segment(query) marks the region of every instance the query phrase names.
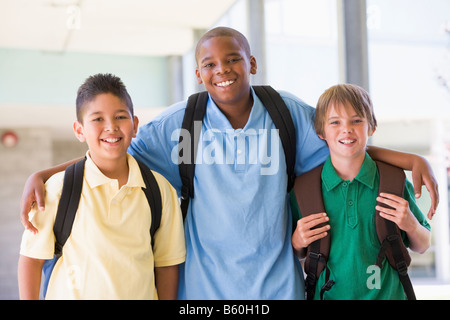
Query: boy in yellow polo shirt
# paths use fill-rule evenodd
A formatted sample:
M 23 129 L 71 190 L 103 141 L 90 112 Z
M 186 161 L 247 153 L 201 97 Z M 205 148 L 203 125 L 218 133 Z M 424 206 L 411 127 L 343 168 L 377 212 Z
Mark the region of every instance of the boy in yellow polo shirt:
M 331 244 L 327 264 L 317 280 L 314 299 L 406 299 L 405 294 L 397 273 L 385 259 L 375 285 L 368 285 L 368 278 L 372 275 L 371 268 L 375 264 L 380 247 L 374 220 L 375 210 L 379 210 L 382 217 L 393 222 L 400 228 L 403 241 L 407 247 L 416 252 L 424 253 L 430 245 L 430 227 L 422 213 L 415 203 L 414 189 L 411 183 L 406 180 L 403 197 L 385 193 L 378 195 L 379 177 L 376 164 L 366 152 L 368 137 L 374 133 L 377 125 L 370 97 L 365 90 L 355 85 L 345 84 L 334 86 L 325 91 L 319 99 L 316 110 L 315 128 L 320 138 L 326 141 L 331 154 L 323 166 L 321 177 L 323 201 L 326 213 L 321 212 L 301 218 L 296 202 L 292 201 L 298 221 L 296 229 L 292 237 L 292 245 L 297 255 L 302 258 L 306 251 L 302 250 L 315 241 L 324 238 L 329 232 L 331 239 Z M 335 283 L 326 291 L 322 290 L 328 278 Z M 376 205 L 376 200 L 395 209 L 384 208 Z M 319 228 L 313 228 L 323 223 Z
M 138 129 L 138 119 L 133 113 L 132 101 L 123 83 L 119 78 L 109 74 L 98 74 L 88 78 L 78 91 L 77 100 L 77 120 L 74 124 L 74 131 L 79 141 L 88 143 L 82 193 L 70 236 L 64 246 L 63 254 L 54 267 L 45 299 L 176 299 L 178 283 L 178 265 L 185 260 L 185 245 L 182 219 L 176 192 L 161 174 L 153 172 L 160 189 L 162 205 L 161 223 L 153 239 L 150 239 L 151 216 L 148 201 L 141 188 L 145 186 L 139 167 L 135 159 L 127 153 L 127 149 Z M 64 178 L 64 171 L 53 176 L 46 183 L 46 207 L 44 212 L 33 209 L 30 215 L 39 232 L 35 234 L 29 231 L 23 232 L 18 271 L 20 299 L 39 299 L 42 266 L 45 260 L 53 258 L 55 242 L 53 227 Z

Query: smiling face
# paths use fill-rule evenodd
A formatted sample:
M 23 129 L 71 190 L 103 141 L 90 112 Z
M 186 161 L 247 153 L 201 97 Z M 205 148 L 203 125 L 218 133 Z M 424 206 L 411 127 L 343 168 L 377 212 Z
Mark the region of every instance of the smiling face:
M 197 51 L 196 57 L 197 61 L 196 75 L 199 84 L 203 83 L 206 89 L 210 94 L 215 103 L 221 108 L 231 107 L 235 106 L 248 104 L 250 97 L 250 74 L 256 74 L 256 59 L 248 53 L 236 37 L 228 36 L 216 36 L 203 41 Z
M 335 102 L 330 105 L 323 121 L 323 134 L 319 134 L 320 138 L 326 141 L 330 150 L 330 156 L 334 159 L 364 159 L 368 138 L 374 133 L 375 129 L 369 129 L 369 123 L 367 119 L 357 114 L 357 113 L 350 103 L 346 102 L 346 103 Z
M 89 147 L 89 152 L 92 159 L 97 166 L 104 161 L 126 159 L 126 152 L 131 142 L 132 138 L 136 136 L 138 125 L 138 121 L 137 117 L 133 116 L 125 103 L 116 96 L 110 93 L 104 93 L 98 95 L 83 106 L 82 121 L 76 121 L 74 124 L 74 130 L 78 139 L 82 142 L 86 141 Z

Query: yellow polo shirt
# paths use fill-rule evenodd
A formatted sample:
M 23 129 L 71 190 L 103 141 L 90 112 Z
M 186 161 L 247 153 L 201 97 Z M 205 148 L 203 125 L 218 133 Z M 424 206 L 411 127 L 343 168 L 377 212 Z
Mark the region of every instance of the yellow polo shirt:
M 160 188 L 163 207 L 160 227 L 155 234 L 153 251 L 150 236 L 151 215 L 147 199 L 141 188 L 145 186 L 136 160 L 128 153 L 129 174 L 128 183 L 119 189 L 117 180 L 106 177 L 96 166 L 87 153 L 82 193 L 71 234 L 63 249 L 63 254 L 55 266 L 48 287 L 46 299 L 157 299 L 154 276 L 154 266 L 159 267 L 175 265 L 184 262 L 186 253 L 182 218 L 176 192 L 166 179 L 157 173 L 153 172 Z M 53 232 L 53 228 L 65 172 L 60 172 L 49 179 L 46 184 L 45 213 L 33 209 L 29 218 L 39 231 L 37 235 L 25 230 L 22 240 L 20 254 L 37 259 L 53 259 L 55 238 Z

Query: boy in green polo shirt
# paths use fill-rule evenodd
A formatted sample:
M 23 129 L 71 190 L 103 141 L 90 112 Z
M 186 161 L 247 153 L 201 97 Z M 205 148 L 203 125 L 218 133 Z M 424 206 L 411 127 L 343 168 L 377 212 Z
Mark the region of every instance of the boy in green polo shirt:
M 324 165 L 321 175 L 323 200 L 326 213 L 312 214 L 302 219 L 296 203 L 293 203 L 294 216 L 297 215 L 297 226 L 292 237 L 292 244 L 297 256 L 302 257 L 305 248 L 314 241 L 325 237 L 330 229 L 331 244 L 327 267 L 321 274 L 317 281 L 314 299 L 318 299 L 327 275 L 334 283 L 330 290 L 323 292 L 323 299 L 405 299 L 405 295 L 397 273 L 385 259 L 382 268 L 374 272 L 374 266 L 380 246 L 377 236 L 374 220 L 375 209 L 380 211 L 382 217 L 393 222 L 400 228 L 403 241 L 412 251 L 424 253 L 430 245 L 430 227 L 422 213 L 415 203 L 414 190 L 410 182 L 406 181 L 403 198 L 384 193 L 378 194 L 379 176 L 376 164 L 366 152 L 368 138 L 374 133 L 377 125 L 370 97 L 365 90 L 355 85 L 345 84 L 334 86 L 325 91 L 319 99 L 316 110 L 315 129 L 320 138 L 326 141 L 331 154 Z M 376 205 L 377 200 L 382 203 L 391 206 L 394 210 L 380 207 Z M 375 274 L 375 283 L 367 280 Z M 326 223 L 318 228 L 312 229 L 321 223 Z

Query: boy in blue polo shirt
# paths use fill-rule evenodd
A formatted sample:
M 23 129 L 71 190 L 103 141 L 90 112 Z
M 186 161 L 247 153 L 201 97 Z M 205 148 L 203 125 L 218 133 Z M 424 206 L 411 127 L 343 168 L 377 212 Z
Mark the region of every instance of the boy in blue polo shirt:
M 374 133 L 377 124 L 369 95 L 365 90 L 355 85 L 344 84 L 331 87 L 319 98 L 316 110 L 315 128 L 320 138 L 326 141 L 330 151 L 330 155 L 324 165 L 321 174 L 323 199 L 326 213 L 316 213 L 300 219 L 301 215 L 297 210 L 298 225 L 291 239 L 294 249 L 300 257 L 303 249 L 316 240 L 321 239 L 330 232 L 331 243 L 328 261 L 317 282 L 314 299 L 320 299 L 321 292 L 324 299 L 405 299 L 405 293 L 396 271 L 385 260 L 379 272 L 376 285 L 367 285 L 368 279 L 372 274 L 371 268 L 375 264 L 380 246 L 375 225 L 375 209 L 380 211 L 381 217 L 394 222 L 402 231 L 403 241 L 412 251 L 424 253 L 430 245 L 430 226 L 416 204 L 412 184 L 406 180 L 403 198 L 387 193 L 378 194 L 379 176 L 376 164 L 366 152 L 368 137 Z M 332 280 L 334 284 L 329 291 L 323 292 L 324 283 Z M 376 200 L 394 209 L 376 206 Z M 318 228 L 312 229 L 322 223 L 326 224 Z
M 291 239 L 292 221 L 288 200 L 286 167 L 283 149 L 279 139 L 271 134 L 276 128 L 267 111 L 250 86 L 250 77 L 257 72 L 256 58 L 251 55 L 247 39 L 239 32 L 231 28 L 219 27 L 207 32 L 198 42 L 196 50 L 196 74 L 198 83 L 203 83 L 209 94 L 206 110 L 202 125 L 196 162 L 194 183 L 195 197 L 190 201 L 185 226 L 187 255 L 185 264 L 180 269 L 179 298 L 188 299 L 304 299 L 302 268 L 292 253 Z M 186 100 L 172 106 L 141 128 L 129 149 L 130 153 L 149 167 L 165 176 L 180 194 L 181 184 L 177 159 L 179 137 L 186 106 Z M 316 136 L 313 124 L 314 109 L 293 95 L 280 92 L 292 116 L 296 131 L 297 147 L 295 172 L 298 176 L 325 161 L 329 153 L 326 144 Z M 412 160 L 419 165 L 420 173 L 434 185 L 434 178 L 426 162 L 422 158 L 379 149 L 377 153 L 387 162 L 396 161 L 397 165 L 412 169 Z M 34 175 L 26 187 L 23 197 L 25 206 L 30 205 L 36 198 L 33 194 L 38 193 L 38 205 L 42 205 L 39 189 L 50 172 L 61 168 L 48 169 Z M 29 228 L 33 227 L 22 218 L 24 225 Z

